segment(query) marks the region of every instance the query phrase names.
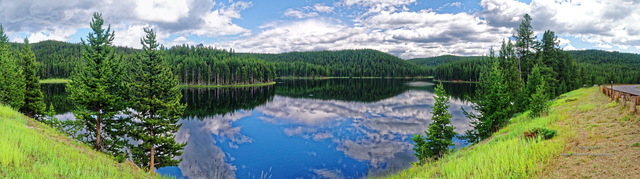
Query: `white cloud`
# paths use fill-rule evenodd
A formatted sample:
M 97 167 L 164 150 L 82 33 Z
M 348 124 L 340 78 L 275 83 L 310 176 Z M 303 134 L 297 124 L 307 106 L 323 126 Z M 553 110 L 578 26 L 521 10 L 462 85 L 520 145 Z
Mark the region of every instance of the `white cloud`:
M 302 12 L 304 11 L 289 8 L 284 11 L 283 15 L 287 17 L 300 18 L 302 18 L 315 17 L 319 15 L 317 12 Z
M 240 12 L 241 11 L 253 5 L 249 2 L 239 1 L 234 3 L 230 6 L 215 10 L 207 14 L 204 18 L 204 23 L 200 28 L 193 30 L 188 30 L 186 31 L 197 35 L 215 37 L 215 36 L 232 35 L 236 35 L 240 34 L 246 36 L 251 34 L 251 31 L 236 24 L 232 22 L 233 19 L 237 19 L 241 17 Z
M 48 40 L 67 41 L 70 36 L 76 33 L 76 29 L 62 28 L 60 29 L 47 29 L 43 31 L 28 34 L 30 35 L 26 38 L 28 38 L 30 43 L 34 43 L 46 40 Z M 23 38 L 14 38 L 13 42 L 14 41 L 19 42 L 23 42 Z
M 472 55 L 485 54 L 488 48 L 492 45 L 498 44 L 502 38 L 511 35 L 512 29 L 501 27 L 493 27 L 473 15 L 464 13 L 452 14 L 443 14 L 425 10 L 417 12 L 381 12 L 356 21 L 357 26 L 347 26 L 338 21 L 316 18 L 283 23 L 276 23 L 263 26 L 265 30 L 250 38 L 216 44 L 225 48 L 233 48 L 240 52 L 262 52 L 273 53 L 295 51 L 308 51 L 354 49 L 370 48 L 397 55 L 403 58 L 412 58 L 450 54 L 461 55 Z
M 178 19 L 188 16 L 189 12 L 188 3 L 186 0 L 135 0 L 135 12 L 138 18 L 144 20 L 155 22 L 167 22 L 172 23 L 177 22 Z
M 513 0 L 483 0 L 481 3 L 484 8 L 483 15 L 490 24 L 500 26 L 517 26 L 520 20 L 513 17 L 520 17 L 525 13 L 529 13 L 532 17 L 532 24 L 535 30 L 539 32 L 546 30 L 553 30 L 559 35 L 572 36 L 589 43 L 599 48 L 613 48 L 613 46 L 623 49 L 640 46 L 640 16 L 638 14 L 640 7 L 640 2 L 636 1 L 620 0 L 601 1 L 597 0 L 571 1 L 563 1 L 533 0 L 530 4 L 526 4 Z
M 313 5 L 313 7 L 315 11 L 323 13 L 328 13 L 333 11 L 334 9 L 334 7 L 327 6 L 323 4 L 317 3 Z
M 452 3 L 447 3 L 444 5 L 442 6 L 445 7 L 460 7 L 464 4 L 461 2 L 450 2 Z
M 140 43 L 140 39 L 145 36 L 144 28 L 146 28 L 151 27 L 148 25 L 132 25 L 132 26 L 114 29 L 115 31 L 115 35 L 114 39 L 113 44 L 119 46 L 123 46 L 137 48 L 141 48 L 142 46 Z M 159 36 L 158 39 L 162 39 Z

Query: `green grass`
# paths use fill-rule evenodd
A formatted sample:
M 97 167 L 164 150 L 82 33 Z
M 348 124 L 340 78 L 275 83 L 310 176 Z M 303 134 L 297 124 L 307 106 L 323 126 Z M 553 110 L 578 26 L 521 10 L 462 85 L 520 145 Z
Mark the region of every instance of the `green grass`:
M 566 143 L 577 134 L 565 126 L 556 125 L 555 121 L 562 121 L 570 118 L 572 114 L 580 111 L 593 109 L 594 104 L 583 99 L 590 94 L 599 92 L 596 87 L 579 89 L 565 94 L 550 103 L 549 115 L 531 119 L 528 111 L 511 119 L 510 123 L 502 129 L 492 135 L 492 137 L 479 143 L 453 152 L 434 162 L 428 163 L 422 166 L 414 166 L 387 178 L 514 178 L 539 178 L 543 176 L 544 169 L 554 157 L 559 156 L 564 149 Z M 527 139 L 523 133 L 534 128 L 545 128 L 557 130 L 557 135 L 549 140 L 535 139 Z M 582 104 L 576 109 L 573 105 Z
M 227 85 L 180 85 L 177 87 L 184 88 L 232 88 L 249 87 L 264 86 L 276 84 L 276 82 L 268 82 L 270 83 L 265 83 L 249 84 L 245 84 Z
M 72 80 L 68 79 L 65 79 L 53 78 L 51 79 L 42 79 L 38 82 L 41 83 L 47 83 L 51 84 L 56 83 L 68 83 Z
M 0 105 L 0 140 L 0 178 L 150 178 L 149 174 L 139 169 L 129 162 L 122 163 L 118 163 L 110 157 L 106 155 L 95 151 L 86 145 L 72 140 L 53 129 L 41 123 L 35 121 L 24 116 L 18 112 L 8 107 Z

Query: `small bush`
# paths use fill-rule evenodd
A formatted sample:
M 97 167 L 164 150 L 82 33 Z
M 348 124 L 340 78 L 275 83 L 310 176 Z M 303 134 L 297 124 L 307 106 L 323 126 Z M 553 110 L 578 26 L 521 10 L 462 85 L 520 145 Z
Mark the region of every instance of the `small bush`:
M 544 139 L 550 139 L 557 135 L 557 131 L 555 130 L 543 128 L 534 128 L 534 129 L 527 131 L 524 132 L 525 137 L 530 138 L 537 138 L 535 137 L 540 136 Z
M 636 147 L 640 146 L 640 144 L 639 143 L 635 143 L 631 145 L 633 146 L 631 147 Z

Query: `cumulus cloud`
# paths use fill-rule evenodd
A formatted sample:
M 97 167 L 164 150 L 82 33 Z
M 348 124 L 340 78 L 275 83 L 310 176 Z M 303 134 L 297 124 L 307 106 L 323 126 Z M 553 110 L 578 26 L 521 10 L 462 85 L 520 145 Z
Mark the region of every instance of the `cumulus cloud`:
M 311 51 L 326 50 L 359 49 L 369 48 L 378 50 L 396 55 L 402 58 L 411 58 L 449 54 L 462 55 L 473 55 L 484 54 L 491 45 L 498 44 L 500 39 L 510 35 L 513 30 L 505 27 L 492 27 L 484 21 L 468 13 L 444 14 L 424 10 L 417 12 L 382 12 L 356 21 L 358 25 L 354 26 L 342 25 L 341 21 L 314 18 L 279 24 L 275 24 L 263 27 L 265 30 L 255 36 L 235 41 L 221 43 L 215 45 L 234 49 L 245 52 L 262 52 L 273 53 L 295 51 Z
M 136 0 L 135 3 L 135 13 L 140 19 L 155 22 L 176 22 L 179 18 L 183 18 L 188 16 L 189 12 L 188 3 L 186 0 Z
M 158 33 L 189 35 L 197 35 L 211 37 L 230 35 L 250 35 L 251 31 L 234 23 L 233 20 L 241 18 L 240 12 L 252 6 L 252 3 L 243 1 L 231 1 L 226 4 L 218 3 L 208 0 L 143 0 L 139 1 L 127 0 L 93 1 L 80 1 L 72 0 L 50 1 L 24 0 L 22 1 L 0 1 L 0 21 L 9 35 L 20 33 L 27 33 L 32 42 L 51 39 L 65 41 L 70 41 L 70 37 L 80 28 L 87 28 L 93 12 L 101 12 L 105 21 L 105 25 L 110 24 L 116 29 L 116 45 L 136 47 L 141 36 L 131 36 L 141 34 L 140 27 L 153 26 Z M 169 34 L 162 37 L 169 37 Z
M 333 11 L 334 9 L 334 7 L 328 6 L 324 5 L 326 4 L 317 3 L 315 5 L 314 3 L 313 9 L 318 12 L 324 13 L 328 13 Z
M 554 30 L 558 35 L 571 36 L 576 37 L 585 42 L 590 43 L 599 48 L 612 48 L 615 46 L 622 49 L 626 49 L 632 46 L 636 47 L 640 46 L 640 16 L 636 15 L 640 6 L 638 1 L 617 0 L 607 1 L 590 0 L 580 1 L 558 1 L 534 0 L 529 4 L 522 3 L 514 0 L 484 0 L 480 3 L 484 9 L 481 15 L 492 25 L 509 27 L 510 26 L 517 26 L 523 13 L 529 13 L 532 17 L 532 25 L 537 32 L 542 32 L 545 30 Z
M 314 17 L 320 15 L 316 12 L 303 12 L 302 10 L 298 10 L 290 8 L 286 10 L 284 10 L 286 11 L 282 14 L 287 17 L 301 18 Z

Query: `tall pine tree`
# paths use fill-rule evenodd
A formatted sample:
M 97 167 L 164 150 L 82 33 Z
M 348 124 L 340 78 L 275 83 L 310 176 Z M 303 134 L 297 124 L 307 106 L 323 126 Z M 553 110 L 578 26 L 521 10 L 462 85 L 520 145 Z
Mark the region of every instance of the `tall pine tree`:
M 137 165 L 144 167 L 148 167 L 151 173 L 155 173 L 155 168 L 158 167 L 178 165 L 179 161 L 174 159 L 177 156 L 181 155 L 183 147 L 187 144 L 180 144 L 175 141 L 175 134 L 181 125 L 177 122 L 186 106 L 180 103 L 182 95 L 178 87 L 178 80 L 165 60 L 156 38 L 156 33 L 150 29 L 145 29 L 146 35 L 141 41 L 143 47 L 143 51 L 136 62 L 133 71 L 133 78 L 134 82 L 131 86 L 132 101 L 131 108 L 136 112 L 132 112 L 131 116 L 139 122 L 133 125 L 134 129 L 130 135 L 133 139 L 142 142 L 131 149 L 134 161 Z
M 40 119 L 45 112 L 46 106 L 43 101 L 43 93 L 42 93 L 39 81 L 39 76 L 37 76 L 37 66 L 36 62 L 35 55 L 31 49 L 28 39 L 24 38 L 24 44 L 21 55 L 24 73 L 25 90 L 24 105 L 20 108 L 20 112 L 21 112 L 28 116 L 36 119 Z
M 23 72 L 22 68 L 19 64 L 19 61 L 13 53 L 8 43 L 8 36 L 5 34 L 4 29 L 0 23 L 0 102 L 10 106 L 15 109 L 20 109 L 24 104 L 24 90 L 25 86 L 23 78 Z
M 526 78 L 530 73 L 535 63 L 535 59 L 531 50 L 535 47 L 537 43 L 531 23 L 532 18 L 529 14 L 525 14 L 518 28 L 517 33 L 515 37 L 516 41 L 515 48 L 516 46 L 516 54 L 518 58 L 519 62 L 519 69 L 521 72 L 522 79 L 526 81 Z
M 114 34 L 109 25 L 108 29 L 103 28 L 104 21 L 100 13 L 94 13 L 90 26 L 93 32 L 89 33 L 86 40 L 82 38 L 82 58 L 85 65 L 78 69 L 70 76 L 71 82 L 67 85 L 67 89 L 70 93 L 70 98 L 75 102 L 78 109 L 74 111 L 76 118 L 82 121 L 86 129 L 86 133 L 83 140 L 89 143 L 93 143 L 96 149 L 100 151 L 108 151 L 114 154 L 121 153 L 119 149 L 123 146 L 123 138 L 119 136 L 124 129 L 114 129 L 115 126 L 121 127 L 124 121 L 114 117 L 119 111 L 124 110 L 123 99 L 122 95 L 118 95 L 122 90 L 121 86 L 124 82 L 120 81 L 122 73 L 118 73 L 119 66 L 119 62 L 115 55 L 112 45 Z M 103 129 L 103 125 L 109 129 L 107 130 Z M 117 140 L 121 142 L 113 142 Z
M 420 163 L 424 163 L 427 158 L 431 158 L 437 160 L 449 151 L 449 147 L 453 145 L 452 139 L 456 134 L 454 131 L 455 127 L 452 125 L 450 120 L 452 116 L 448 111 L 449 105 L 449 97 L 444 90 L 443 86 L 440 82 L 435 89 L 435 102 L 432 111 L 433 116 L 432 117 L 433 122 L 429 126 L 428 130 L 425 131 L 426 137 L 423 137 L 419 135 L 415 135 L 412 139 L 416 144 L 414 148 L 416 152 L 416 156 L 420 159 Z
M 531 110 L 531 116 L 538 116 L 542 113 L 548 108 L 546 104 L 549 98 L 549 93 L 550 91 L 547 84 L 547 80 L 543 75 L 541 71 L 545 68 L 550 69 L 547 67 L 541 66 L 536 64 L 532 70 L 532 74 L 529 76 L 529 80 L 527 84 L 527 90 L 530 95 L 528 105 L 528 109 Z
M 475 143 L 487 138 L 506 124 L 514 112 L 512 102 L 512 98 L 505 80 L 504 73 L 500 66 L 499 62 L 494 60 L 490 68 L 482 72 L 476 95 L 471 99 L 475 104 L 472 108 L 480 114 L 476 114 L 466 111 L 464 112 L 467 117 L 475 120 L 470 123 L 473 125 L 474 129 L 468 131 L 464 137 L 470 142 Z

